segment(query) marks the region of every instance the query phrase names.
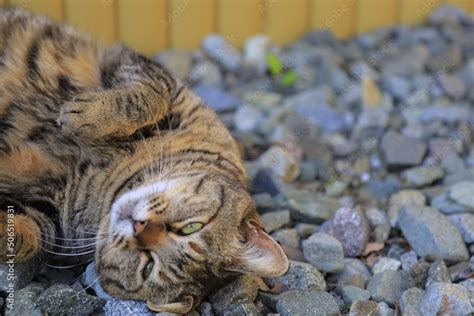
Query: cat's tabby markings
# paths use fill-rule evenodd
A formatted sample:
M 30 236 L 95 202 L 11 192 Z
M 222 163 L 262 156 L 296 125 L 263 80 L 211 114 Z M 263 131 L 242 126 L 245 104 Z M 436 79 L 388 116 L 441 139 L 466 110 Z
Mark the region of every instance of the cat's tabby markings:
M 0 8 L 0 245 L 6 244 L 6 205 L 15 205 L 15 249 L 17 263 L 38 256 L 47 261 L 54 256 L 80 263 L 94 256 L 101 285 L 112 295 L 126 299 L 146 300 L 150 308 L 159 311 L 186 313 L 199 303 L 207 292 L 224 278 L 238 272 L 270 277 L 284 274 L 288 264 L 283 251 L 261 228 L 255 206 L 245 188 L 246 177 L 236 144 L 214 112 L 207 107 L 184 85 L 172 77 L 156 63 L 120 45 L 110 47 L 101 45 L 71 28 L 17 9 Z M 0 259 L 5 260 L 7 248 L 1 245 Z

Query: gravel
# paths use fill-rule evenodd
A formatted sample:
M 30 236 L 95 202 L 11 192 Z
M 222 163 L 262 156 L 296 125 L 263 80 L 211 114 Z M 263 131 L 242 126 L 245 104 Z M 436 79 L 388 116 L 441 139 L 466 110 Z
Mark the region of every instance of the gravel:
M 300 291 L 290 290 L 279 295 L 276 307 L 277 312 L 282 316 L 326 315 L 340 315 L 338 306 L 334 298 L 329 293 L 318 291 Z
M 315 267 L 310 264 L 302 262 L 295 261 L 289 260 L 289 268 L 286 274 L 280 277 L 274 278 L 265 279 L 267 284 L 272 287 L 282 284 L 286 287 L 291 290 L 313 290 L 324 291 L 326 288 L 326 282 L 323 275 Z
M 330 235 L 322 233 L 315 233 L 305 240 L 304 240 L 302 244 L 304 256 L 308 262 L 309 262 L 319 270 L 323 272 L 341 272 L 344 268 L 344 258 L 343 247 L 339 241 Z
M 426 290 L 425 294 L 420 302 L 420 310 L 422 315 L 434 315 L 438 314 L 461 315 L 468 315 L 474 312 L 470 300 L 470 294 L 467 288 L 457 284 L 444 283 L 438 282 L 430 285 Z
M 389 304 L 395 304 L 399 300 L 402 293 L 405 289 L 407 285 L 404 275 L 398 271 L 389 270 L 373 275 L 369 281 L 367 288 L 370 292 L 372 299 L 378 302 L 385 302 Z
M 399 224 L 404 235 L 412 247 L 418 255 L 434 259 L 438 257 L 450 263 L 454 263 L 468 259 L 469 257 L 467 249 L 458 230 L 447 218 L 435 209 L 427 207 L 417 207 L 412 206 L 402 208 L 400 215 Z
M 369 235 L 369 226 L 363 212 L 358 208 L 355 209 L 344 207 L 335 212 L 331 227 L 331 234 L 342 243 L 345 256 L 350 257 L 355 257 L 360 255 L 364 251 Z
M 417 288 L 412 288 L 403 292 L 400 301 L 400 309 L 402 314 L 405 315 L 421 316 L 420 307 L 420 303 L 423 297 L 424 297 L 425 291 L 421 289 Z

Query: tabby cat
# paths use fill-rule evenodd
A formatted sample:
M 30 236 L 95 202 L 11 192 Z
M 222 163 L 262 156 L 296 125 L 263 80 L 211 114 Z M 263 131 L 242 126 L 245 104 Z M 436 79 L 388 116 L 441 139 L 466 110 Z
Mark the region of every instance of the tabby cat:
M 210 109 L 182 83 L 174 78 L 158 64 L 121 45 L 109 46 L 97 43 L 68 26 L 59 25 L 45 17 L 33 15 L 18 9 L 0 7 L 0 244 L 0 260 L 4 261 L 13 253 L 17 263 L 37 257 L 44 261 L 49 256 L 72 257 L 78 261 L 93 258 L 101 286 L 111 295 L 124 299 L 145 300 L 151 310 L 185 313 L 194 308 L 218 280 L 241 273 L 270 277 L 282 275 L 288 268 L 287 258 L 278 244 L 260 227 L 255 205 L 246 191 L 246 176 L 237 145 L 215 113 Z M 13 220 L 15 234 L 13 248 L 7 247 L 8 231 Z

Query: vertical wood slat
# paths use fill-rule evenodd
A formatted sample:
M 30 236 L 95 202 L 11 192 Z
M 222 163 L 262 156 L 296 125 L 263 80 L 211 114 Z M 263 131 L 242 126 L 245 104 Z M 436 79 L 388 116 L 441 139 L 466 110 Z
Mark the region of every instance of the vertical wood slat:
M 321 28 L 330 29 L 336 37 L 343 38 L 348 38 L 354 34 L 355 12 L 356 4 L 357 0 L 311 0 L 310 7 L 310 22 L 311 28 Z
M 168 16 L 167 21 L 169 28 L 170 47 L 176 49 L 195 49 L 200 46 L 200 44 L 203 38 L 210 33 L 216 31 L 215 22 L 216 7 L 214 0 L 169 0 Z
M 441 0 L 433 0 L 429 1 L 423 0 L 401 0 L 400 7 L 400 19 L 401 23 L 405 24 L 412 25 L 423 22 L 432 11 L 442 3 Z
M 63 11 L 63 5 L 62 0 L 40 0 L 42 1 L 34 0 L 27 1 L 23 0 L 8 0 L 10 5 L 18 6 L 36 13 L 43 14 L 47 15 L 57 20 L 62 21 L 64 16 Z M 2 0 L 0 0 L 1 4 Z
M 217 17 L 217 31 L 225 37 L 232 44 L 239 47 L 249 37 L 259 33 L 262 31 L 263 23 L 263 0 L 218 0 L 216 13 Z
M 264 19 L 264 33 L 268 34 L 273 40 L 274 42 L 279 44 L 286 43 L 299 37 L 307 30 L 309 25 L 308 20 L 309 0 L 265 0 L 263 7 Z
M 149 55 L 154 53 L 167 47 L 167 31 L 166 0 L 117 0 L 117 36 L 118 40 L 135 49 L 141 52 Z
M 398 10 L 399 8 L 397 0 L 386 0 L 382 1 L 378 0 L 358 0 L 356 8 L 356 31 L 360 33 L 373 31 L 380 27 L 393 25 L 399 22 L 399 17 Z
M 115 27 L 116 13 L 116 4 L 114 0 L 64 0 L 65 10 L 65 18 L 67 22 L 87 32 L 91 33 L 97 38 L 110 43 L 116 40 L 116 31 Z

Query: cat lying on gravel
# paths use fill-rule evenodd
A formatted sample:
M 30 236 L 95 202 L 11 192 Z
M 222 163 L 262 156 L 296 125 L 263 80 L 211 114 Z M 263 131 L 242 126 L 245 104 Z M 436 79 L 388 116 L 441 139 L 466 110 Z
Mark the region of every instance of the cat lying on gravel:
M 151 310 L 184 313 L 196 306 L 217 281 L 239 272 L 268 277 L 281 276 L 287 269 L 288 261 L 280 246 L 261 228 L 255 206 L 246 190 L 246 176 L 236 144 L 215 113 L 185 86 L 152 61 L 120 45 L 109 47 L 97 43 L 68 26 L 59 25 L 46 18 L 15 9 L 0 8 L 0 162 L 1 248 L 0 259 L 4 261 L 14 254 L 16 263 L 38 257 L 45 262 L 49 256 L 73 258 L 78 265 L 93 257 L 101 286 L 112 295 L 123 299 L 146 300 Z

